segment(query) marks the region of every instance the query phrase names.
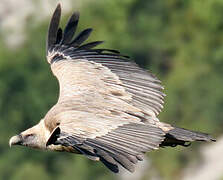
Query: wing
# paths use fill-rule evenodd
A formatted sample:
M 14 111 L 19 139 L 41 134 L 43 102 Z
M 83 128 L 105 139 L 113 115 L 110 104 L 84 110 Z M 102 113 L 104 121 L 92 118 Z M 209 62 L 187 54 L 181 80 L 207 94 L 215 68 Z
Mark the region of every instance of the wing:
M 131 61 L 125 56 L 120 55 L 118 51 L 114 50 L 102 49 L 91 49 L 103 42 L 101 41 L 96 41 L 81 45 L 89 36 L 93 29 L 87 29 L 83 31 L 73 39 L 71 38 L 73 37 L 77 27 L 79 17 L 79 13 L 74 13 L 70 18 L 65 28 L 64 34 L 59 26 L 60 17 L 61 11 L 59 5 L 54 14 L 50 24 L 48 36 L 47 47 L 47 59 L 50 64 L 54 64 L 56 62 L 66 60 L 71 60 L 75 61 L 79 60 L 97 63 L 98 64 L 104 67 L 106 67 L 117 76 L 122 83 L 121 85 L 132 97 L 131 101 L 130 103 L 139 108 L 143 110 L 147 113 L 153 116 L 157 116 L 163 107 L 163 100 L 165 95 L 162 91 L 163 87 L 161 86 L 161 82 L 155 76 L 148 72 L 138 67 L 135 63 Z M 55 75 L 59 80 L 59 78 L 54 69 L 53 69 L 56 65 L 51 68 Z
M 117 172 L 117 162 L 122 165 L 130 171 L 134 169 L 133 164 L 142 159 L 142 154 L 153 149 L 157 149 L 162 141 L 164 134 L 162 130 L 156 126 L 157 119 L 156 117 L 162 109 L 164 95 L 161 91 L 163 88 L 160 81 L 152 74 L 140 68 L 127 57 L 122 55 L 117 50 L 101 49 L 94 49 L 94 47 L 102 43 L 102 41 L 97 41 L 81 45 L 90 35 L 92 29 L 86 29 L 74 38 L 79 18 L 79 14 L 75 13 L 70 17 L 64 31 L 59 27 L 59 23 L 61 14 L 61 7 L 58 5 L 53 15 L 49 28 L 47 46 L 47 60 L 50 65 L 53 73 L 59 81 L 60 91 L 58 102 L 48 113 L 45 118 L 45 124 L 52 133 L 47 145 L 58 144 L 75 149 L 90 158 L 98 158 L 112 171 Z

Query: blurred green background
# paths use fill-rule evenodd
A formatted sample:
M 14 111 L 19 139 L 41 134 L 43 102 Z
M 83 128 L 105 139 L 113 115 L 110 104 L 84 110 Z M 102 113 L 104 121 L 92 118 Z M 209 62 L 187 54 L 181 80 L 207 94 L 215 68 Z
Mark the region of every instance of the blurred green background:
M 62 21 L 64 26 L 69 15 L 75 10 L 80 11 L 79 31 L 91 26 L 94 30 L 90 40 L 106 40 L 102 47 L 118 49 L 124 54 L 128 55 L 141 66 L 151 71 L 162 81 L 165 88 L 166 97 L 163 111 L 158 118 L 162 121 L 186 128 L 209 133 L 218 138 L 223 132 L 223 52 L 223 0 L 168 0 L 164 1 L 150 0 L 95 0 L 89 1 L 65 0 L 60 3 L 69 10 L 63 12 Z M 57 100 L 58 92 L 58 85 L 45 58 L 45 39 L 50 16 L 58 1 L 49 1 L 50 7 L 47 17 L 37 20 L 35 19 L 43 12 L 37 8 L 43 6 L 45 1 L 26 0 L 28 4 L 35 4 L 35 12 L 29 14 L 25 19 L 24 32 L 25 40 L 17 46 L 10 46 L 5 39 L 16 29 L 4 30 L 1 25 L 5 20 L 4 15 L 0 16 L 0 141 L 0 179 L 7 180 L 40 179 L 53 180 L 68 180 L 73 179 L 88 180 L 92 179 L 103 180 L 121 179 L 121 175 L 115 175 L 108 171 L 101 163 L 93 162 L 81 156 L 65 153 L 43 152 L 21 147 L 9 148 L 8 141 L 11 136 L 37 123 Z M 158 174 L 158 179 L 173 180 L 182 178 L 182 172 L 191 162 L 199 161 L 200 147 L 203 143 L 194 143 L 190 148 L 181 147 L 160 149 L 147 155 L 153 168 L 144 171 L 140 179 L 153 179 L 154 173 Z M 1 8 L 8 5 L 4 4 L 5 0 L 0 0 Z M 18 19 L 14 23 L 21 24 Z M 23 6 L 24 10 L 30 6 Z

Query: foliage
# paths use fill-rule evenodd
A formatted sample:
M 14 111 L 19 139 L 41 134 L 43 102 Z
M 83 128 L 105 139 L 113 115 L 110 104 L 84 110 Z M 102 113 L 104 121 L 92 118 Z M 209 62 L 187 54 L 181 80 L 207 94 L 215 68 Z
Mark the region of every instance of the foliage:
M 167 96 L 164 109 L 160 116 L 161 120 L 179 126 L 211 133 L 216 136 L 222 133 L 223 119 L 222 107 L 223 103 L 222 84 L 223 60 L 223 27 L 222 18 L 223 2 L 219 0 L 204 1 L 200 0 L 192 1 L 175 0 L 163 1 L 124 0 L 120 1 L 99 0 L 83 3 L 79 30 L 87 26 L 93 27 L 94 31 L 91 40 L 105 40 L 103 47 L 120 49 L 122 53 L 130 55 L 137 63 L 155 73 L 163 82 Z M 82 180 L 93 179 L 116 179 L 117 177 L 113 175 L 99 163 L 92 162 L 82 157 L 69 154 L 42 152 L 20 148 L 8 149 L 8 138 L 15 133 L 25 129 L 38 122 L 56 101 L 58 92 L 58 83 L 51 73 L 45 58 L 45 37 L 48 21 L 41 25 L 27 26 L 28 39 L 23 46 L 13 51 L 3 46 L 3 42 L 1 39 L 0 58 L 0 117 L 1 121 L 0 130 L 1 134 L 0 139 L 0 170 L 1 178 L 17 180 L 26 178 L 33 179 L 69 179 L 73 178 Z M 188 149 L 180 148 L 173 149 L 165 148 L 151 154 L 154 165 L 164 179 L 179 179 L 181 170 L 194 158 L 198 158 L 196 154 L 196 149 L 201 144 L 197 144 Z

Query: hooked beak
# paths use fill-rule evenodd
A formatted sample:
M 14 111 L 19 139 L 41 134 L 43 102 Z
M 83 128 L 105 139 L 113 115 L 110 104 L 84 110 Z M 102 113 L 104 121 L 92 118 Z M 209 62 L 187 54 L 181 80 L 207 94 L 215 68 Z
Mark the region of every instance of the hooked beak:
M 11 137 L 9 141 L 9 146 L 11 147 L 13 145 L 22 145 L 22 141 L 23 139 L 21 135 L 16 135 L 12 137 Z

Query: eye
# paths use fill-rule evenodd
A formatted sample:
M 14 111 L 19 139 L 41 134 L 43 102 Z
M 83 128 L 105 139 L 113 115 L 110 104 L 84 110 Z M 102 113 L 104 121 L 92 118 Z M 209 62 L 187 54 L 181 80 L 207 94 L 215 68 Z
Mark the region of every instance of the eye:
M 34 136 L 34 134 L 29 134 L 24 137 L 27 138 Z

